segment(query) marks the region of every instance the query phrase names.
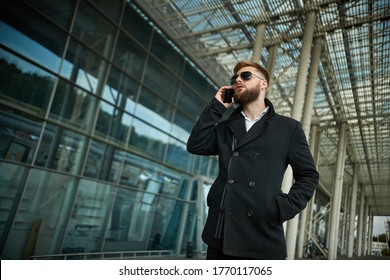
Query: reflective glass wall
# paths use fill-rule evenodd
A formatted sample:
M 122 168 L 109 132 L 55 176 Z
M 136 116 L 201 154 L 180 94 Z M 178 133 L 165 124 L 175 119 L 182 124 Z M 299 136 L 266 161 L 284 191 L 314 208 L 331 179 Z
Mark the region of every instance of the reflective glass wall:
M 203 108 L 214 95 L 217 87 L 199 71 L 134 4 L 124 0 L 42 0 L 38 1 L 4 0 L 1 4 L 0 40 L 0 242 L 2 259 L 21 259 L 39 255 L 81 252 L 171 250 L 176 254 L 182 254 L 188 241 L 199 242 L 195 233 L 199 230 L 196 221 L 199 186 L 194 179 L 197 174 L 212 178 L 216 176 L 217 166 L 215 158 L 197 157 L 187 154 L 185 146 L 190 130 Z

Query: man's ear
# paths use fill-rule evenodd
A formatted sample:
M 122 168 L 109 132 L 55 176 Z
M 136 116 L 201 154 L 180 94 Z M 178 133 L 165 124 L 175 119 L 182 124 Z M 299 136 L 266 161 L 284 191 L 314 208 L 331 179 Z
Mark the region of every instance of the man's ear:
M 268 88 L 268 82 L 265 80 L 261 80 L 262 86 L 264 88 Z

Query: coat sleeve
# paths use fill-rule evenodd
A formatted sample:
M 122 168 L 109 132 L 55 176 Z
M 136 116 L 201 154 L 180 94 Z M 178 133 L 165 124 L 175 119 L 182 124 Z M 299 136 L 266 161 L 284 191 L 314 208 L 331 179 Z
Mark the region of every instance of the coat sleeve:
M 224 105 L 214 98 L 203 111 L 199 119 L 194 126 L 187 142 L 187 151 L 193 154 L 204 155 L 217 155 L 217 150 L 216 135 L 215 128 L 225 111 L 227 110 Z
M 317 170 L 307 142 L 305 134 L 300 123 L 299 122 L 293 134 L 288 155 L 288 163 L 292 167 L 294 181 L 288 193 L 278 196 L 277 201 L 280 211 L 280 218 L 282 222 L 292 218 L 306 207 L 308 201 L 310 200 L 318 186 L 319 180 L 319 174 Z

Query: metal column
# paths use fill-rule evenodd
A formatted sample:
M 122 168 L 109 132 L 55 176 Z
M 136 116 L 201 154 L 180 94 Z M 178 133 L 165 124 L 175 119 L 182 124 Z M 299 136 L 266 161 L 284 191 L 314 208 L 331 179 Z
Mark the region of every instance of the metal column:
M 359 215 L 358 220 L 358 225 L 357 244 L 357 255 L 358 257 L 361 256 L 362 252 L 363 231 L 364 219 L 363 220 L 364 213 L 365 198 L 364 193 L 364 187 L 362 186 L 361 190 Z
M 253 51 L 253 56 L 252 61 L 258 63 L 260 63 L 262 53 L 262 49 L 264 42 L 264 34 L 266 26 L 266 24 L 265 23 L 261 23 L 257 25 L 256 30 L 256 39 Z
M 302 126 L 307 138 L 309 139 L 311 122 L 313 104 L 315 88 L 322 47 L 322 43 L 323 41 L 321 37 L 315 38 L 311 56 L 311 62 L 309 72 L 307 90 L 303 115 L 302 120 Z M 307 221 L 307 213 L 308 209 L 307 207 L 300 213 L 300 220 L 298 242 L 298 250 L 297 254 L 298 258 L 302 258 L 303 253 L 303 249 L 305 241 L 305 229 Z M 314 147 L 310 147 L 312 154 L 314 154 Z M 316 137 L 316 135 L 311 135 L 312 139 Z M 309 209 L 312 211 L 312 208 Z
M 340 213 L 341 202 L 342 192 L 343 178 L 345 161 L 346 147 L 347 138 L 346 131 L 347 126 L 346 123 L 342 123 L 340 127 L 340 133 L 338 151 L 338 155 L 336 165 L 336 171 L 335 176 L 334 189 L 332 194 L 331 211 L 331 216 L 329 233 L 329 252 L 328 259 L 333 260 L 337 259 L 337 251 L 339 227 Z
M 369 201 L 367 201 L 365 209 L 364 220 L 363 238 L 363 256 L 367 255 L 368 243 L 368 234 L 369 230 L 368 226 L 369 212 L 370 208 L 368 202 Z
M 276 60 L 279 45 L 274 45 L 269 48 L 269 53 L 266 67 L 269 74 L 269 78 L 268 87 L 266 93 L 266 97 L 271 95 L 274 81 L 274 71 Z
M 350 205 L 350 213 L 349 228 L 348 237 L 347 252 L 347 256 L 348 258 L 352 258 L 353 254 L 354 244 L 354 235 L 356 223 L 356 204 L 357 200 L 358 178 L 358 166 L 355 162 L 354 167 L 353 174 L 352 191 Z
M 291 117 L 299 121 L 301 120 L 302 114 L 303 103 L 305 94 L 305 85 L 306 87 L 308 68 L 310 55 L 310 51 L 313 39 L 314 30 L 316 15 L 316 11 L 309 11 L 306 15 L 306 23 L 303 37 L 303 41 L 301 53 L 300 58 L 300 64 L 298 72 L 298 79 L 294 97 L 293 107 L 292 110 Z M 287 248 L 287 259 L 295 259 L 295 252 L 297 237 L 299 214 L 292 219 L 287 222 L 286 238 Z M 287 193 L 291 187 L 293 181 L 293 177 L 291 168 L 288 168 L 284 177 L 282 190 Z

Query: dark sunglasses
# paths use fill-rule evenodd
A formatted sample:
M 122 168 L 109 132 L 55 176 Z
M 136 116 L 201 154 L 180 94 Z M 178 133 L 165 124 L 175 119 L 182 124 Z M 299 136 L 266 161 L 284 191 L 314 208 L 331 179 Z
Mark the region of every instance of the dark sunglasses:
M 238 77 L 239 75 L 241 79 L 245 81 L 249 80 L 254 76 L 262 80 L 266 80 L 265 79 L 258 76 L 249 71 L 243 71 L 245 72 L 241 72 L 238 76 L 237 74 L 232 77 L 230 81 L 230 84 L 233 85 L 235 84 Z

